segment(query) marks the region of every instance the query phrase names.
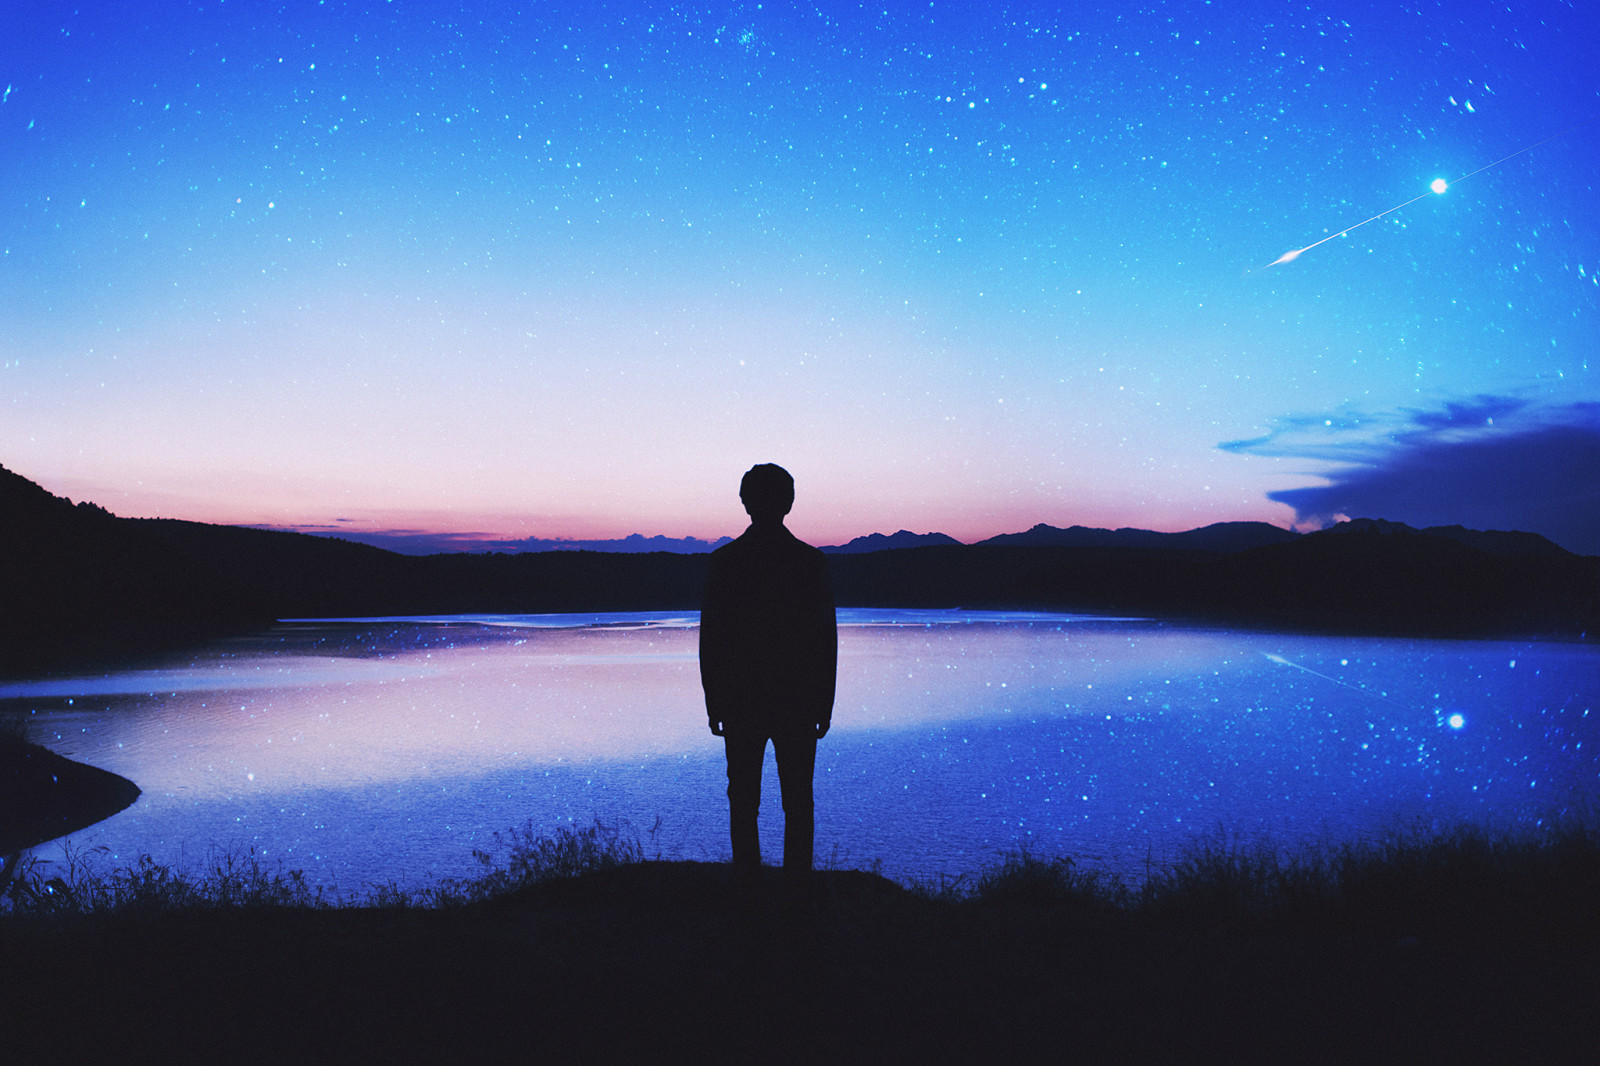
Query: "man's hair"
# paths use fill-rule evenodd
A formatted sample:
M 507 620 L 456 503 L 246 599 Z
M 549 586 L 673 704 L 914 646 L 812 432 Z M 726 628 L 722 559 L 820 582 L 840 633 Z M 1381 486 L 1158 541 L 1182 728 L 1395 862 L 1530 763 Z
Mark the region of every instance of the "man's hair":
M 741 481 L 740 496 L 747 512 L 753 515 L 775 515 L 780 517 L 790 512 L 794 497 L 794 483 L 791 475 L 781 467 L 771 463 L 756 465 L 746 472 Z

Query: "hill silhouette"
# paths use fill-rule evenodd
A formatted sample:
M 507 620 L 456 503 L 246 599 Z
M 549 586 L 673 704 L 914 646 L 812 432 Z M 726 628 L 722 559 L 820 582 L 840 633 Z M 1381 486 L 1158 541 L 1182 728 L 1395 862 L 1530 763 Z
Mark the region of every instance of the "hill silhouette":
M 1571 555 L 1535 534 L 1470 531 L 1454 526 L 1419 531 L 1398 523 L 1362 519 L 1303 536 L 1261 523 L 1223 523 L 1183 533 L 1048 527 L 970 545 L 947 543 L 895 549 L 901 535 L 882 538 L 886 548 L 830 554 L 836 599 L 841 606 L 1059 609 L 1191 618 L 1227 624 L 1361 632 L 1462 636 L 1510 633 L 1583 637 L 1597 629 L 1600 558 Z M 336 538 L 175 520 L 120 518 L 91 503 L 73 503 L 0 466 L 0 674 L 26 673 L 115 654 L 136 654 L 294 617 L 698 609 L 708 556 L 702 554 L 569 551 L 408 556 Z
M 855 554 L 927 546 L 960 545 L 959 541 L 945 534 L 936 532 L 918 534 L 902 529 L 891 535 L 874 533 L 854 538 L 845 544 L 820 548 L 823 552 L 831 554 Z
M 1039 523 L 1026 532 L 1000 535 L 978 542 L 983 545 L 996 546 L 1134 548 L 1222 552 L 1234 552 L 1272 544 L 1288 543 L 1298 539 L 1300 535 L 1265 522 L 1222 522 L 1183 532 L 1168 533 L 1123 527 L 1115 530 L 1078 526 L 1059 528 Z

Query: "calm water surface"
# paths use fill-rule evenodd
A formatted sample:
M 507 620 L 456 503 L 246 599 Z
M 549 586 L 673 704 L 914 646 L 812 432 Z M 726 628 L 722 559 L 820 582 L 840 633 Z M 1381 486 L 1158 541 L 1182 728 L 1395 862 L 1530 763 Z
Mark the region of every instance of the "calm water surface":
M 1376 837 L 1396 828 L 1472 822 L 1501 826 L 1594 810 L 1600 777 L 1600 651 L 1589 645 L 1310 637 L 1046 614 L 842 610 L 835 728 L 818 748 L 818 857 L 904 877 L 977 872 L 1018 846 L 1071 856 L 1136 877 L 1199 841 L 1227 839 L 1285 846 Z M 338 891 L 467 875 L 496 833 L 531 820 L 536 828 L 625 820 L 670 858 L 727 857 L 722 745 L 704 726 L 693 614 L 464 617 L 296 622 L 153 669 L 0 686 L 0 715 L 28 717 L 34 740 L 135 780 L 145 793 L 133 807 L 72 840 L 126 862 L 147 853 L 164 862 L 198 862 L 211 846 L 250 848 Z M 769 755 L 762 816 L 763 848 L 774 861 L 782 848 L 777 786 Z

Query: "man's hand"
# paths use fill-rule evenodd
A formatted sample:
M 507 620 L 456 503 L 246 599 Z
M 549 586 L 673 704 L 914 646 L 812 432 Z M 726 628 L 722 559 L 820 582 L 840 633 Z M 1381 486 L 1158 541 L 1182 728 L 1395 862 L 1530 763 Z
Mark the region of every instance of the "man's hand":
M 718 719 L 712 717 L 709 721 L 710 730 L 714 736 L 725 736 L 725 723 Z
M 815 723 L 816 734 L 816 738 L 820 740 L 825 737 L 829 730 L 831 722 L 828 720 L 823 720 Z

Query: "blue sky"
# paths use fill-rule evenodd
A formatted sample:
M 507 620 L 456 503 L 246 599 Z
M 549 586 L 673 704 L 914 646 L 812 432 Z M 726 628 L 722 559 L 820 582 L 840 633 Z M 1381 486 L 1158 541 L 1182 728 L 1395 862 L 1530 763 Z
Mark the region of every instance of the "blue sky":
M 906 527 L 976 539 L 1040 522 L 1178 529 L 1234 518 L 1314 525 L 1344 515 L 1538 530 L 1577 550 L 1600 553 L 1600 327 L 1600 130 L 1599 17 L 1583 5 L 1194 3 L 973 6 L 315 3 L 29 4 L 0 48 L 0 463 L 58 492 L 124 513 L 320 529 L 587 538 L 640 534 L 713 538 L 742 529 L 736 481 L 752 462 L 783 462 L 799 484 L 792 528 L 818 543 Z M 1269 269 L 1275 259 L 1470 173 L 1471 177 Z

